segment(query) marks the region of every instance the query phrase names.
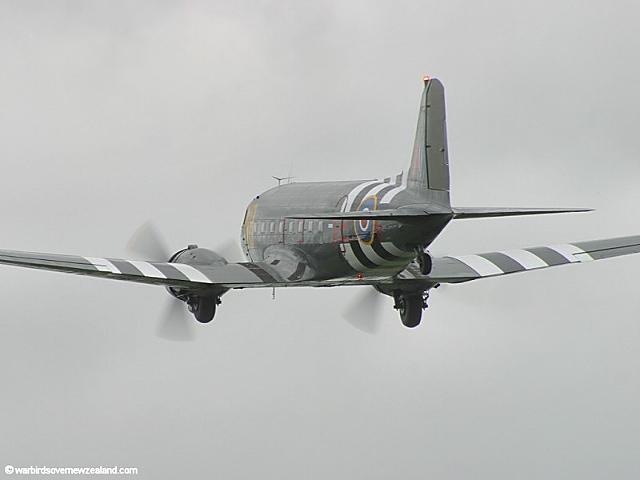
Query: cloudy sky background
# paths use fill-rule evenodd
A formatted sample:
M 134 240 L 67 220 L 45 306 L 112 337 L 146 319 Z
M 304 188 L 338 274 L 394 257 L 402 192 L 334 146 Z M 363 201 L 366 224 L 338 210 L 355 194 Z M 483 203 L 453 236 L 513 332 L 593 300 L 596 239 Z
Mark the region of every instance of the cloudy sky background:
M 462 206 L 590 206 L 598 211 L 588 215 L 465 221 L 451 225 L 432 247 L 436 254 L 457 254 L 640 233 L 640 164 L 637 5 L 632 1 L 446 2 L 422 1 L 54 2 L 1 1 L 0 6 L 0 246 L 4 248 L 126 258 L 126 241 L 139 224 L 153 218 L 175 251 L 192 242 L 212 247 L 238 235 L 244 209 L 253 195 L 274 185 L 271 175 L 294 174 L 299 181 L 369 178 L 397 173 L 409 160 L 424 72 L 439 77 L 446 86 L 454 205 Z M 194 343 L 170 343 L 155 337 L 155 325 L 167 298 L 164 289 L 5 267 L 0 268 L 0 465 L 138 465 L 144 478 L 198 477 L 205 473 L 212 478 L 602 478 L 635 479 L 640 471 L 640 339 L 639 256 L 490 280 L 435 291 L 421 328 L 405 330 L 386 299 L 383 329 L 374 337 L 353 328 L 340 317 L 357 289 L 280 290 L 274 303 L 268 290 L 229 293 L 213 324 L 199 327 Z

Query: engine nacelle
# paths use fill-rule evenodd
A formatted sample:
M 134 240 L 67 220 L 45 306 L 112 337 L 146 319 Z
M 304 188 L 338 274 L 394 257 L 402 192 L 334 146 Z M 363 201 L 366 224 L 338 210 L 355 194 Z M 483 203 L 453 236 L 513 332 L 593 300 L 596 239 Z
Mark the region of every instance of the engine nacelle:
M 225 265 L 228 263 L 226 259 L 217 253 L 207 249 L 197 247 L 196 245 L 189 245 L 189 247 L 175 253 L 169 260 L 170 263 L 181 263 L 195 266 L 209 265 L 207 266 Z M 173 296 L 185 302 L 190 304 L 197 300 L 201 293 L 173 287 L 167 287 L 168 292 Z M 218 289 L 212 293 L 219 303 L 219 297 L 226 292 L 226 289 Z
M 207 249 L 198 247 L 194 245 L 190 245 L 187 249 L 182 250 L 174 254 L 169 261 L 171 262 L 182 263 L 192 265 L 224 265 L 228 263 L 226 259 L 217 253 Z

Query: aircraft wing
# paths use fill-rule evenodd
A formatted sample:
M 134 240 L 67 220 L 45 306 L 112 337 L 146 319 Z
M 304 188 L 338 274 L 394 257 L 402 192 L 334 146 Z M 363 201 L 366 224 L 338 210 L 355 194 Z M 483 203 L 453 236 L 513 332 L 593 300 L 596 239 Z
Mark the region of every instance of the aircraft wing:
M 478 279 L 559 266 L 564 265 L 582 263 L 632 254 L 640 253 L 640 236 L 630 236 L 617 238 L 573 243 L 552 245 L 523 249 L 499 251 L 479 254 L 433 258 L 433 267 L 431 273 L 427 276 L 421 275 L 415 266 L 411 265 L 397 276 L 399 281 L 417 279 L 434 283 L 460 283 Z
M 154 262 L 135 260 L 114 259 L 4 250 L 0 250 L 0 264 L 62 272 L 81 275 L 180 288 L 205 289 L 213 287 L 238 288 L 261 286 L 275 286 L 285 282 L 274 268 L 262 263 L 233 263 L 217 265 L 189 265 L 181 263 Z
M 263 262 L 245 262 L 214 265 L 191 265 L 180 263 L 159 262 L 27 252 L 7 250 L 0 250 L 0 264 L 156 285 L 194 290 L 204 290 L 217 287 L 225 289 L 304 286 L 321 287 L 356 285 L 390 285 L 406 283 L 432 284 L 447 283 L 460 283 L 485 278 L 564 265 L 582 263 L 631 254 L 640 253 L 640 235 L 609 239 L 508 250 L 469 255 L 434 257 L 432 272 L 427 276 L 422 275 L 417 265 L 412 263 L 405 270 L 394 276 L 358 276 L 320 280 L 295 280 L 273 265 Z
M 298 280 L 296 266 L 283 261 L 275 265 L 264 262 L 245 262 L 214 265 L 190 265 L 182 263 L 157 262 L 108 258 L 78 256 L 5 250 L 0 250 L 0 264 L 110 279 L 193 290 L 205 290 L 213 288 L 233 289 L 244 288 L 297 287 L 303 286 L 324 287 L 350 285 L 375 284 L 390 280 L 388 276 L 372 276 L 365 279 L 356 276 L 323 280 Z

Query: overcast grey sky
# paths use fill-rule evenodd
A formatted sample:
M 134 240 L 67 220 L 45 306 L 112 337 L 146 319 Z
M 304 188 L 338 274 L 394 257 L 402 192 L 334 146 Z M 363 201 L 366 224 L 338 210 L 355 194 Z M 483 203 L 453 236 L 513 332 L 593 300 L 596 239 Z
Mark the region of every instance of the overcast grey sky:
M 592 206 L 599 210 L 589 215 L 469 221 L 453 224 L 433 246 L 435 253 L 462 253 L 640 233 L 640 165 L 637 2 L 553 1 L 424 1 L 48 2 L 0 0 L 0 247 L 99 256 L 126 256 L 125 243 L 138 225 L 151 217 L 160 226 L 175 251 L 190 242 L 212 247 L 238 234 L 244 208 L 253 195 L 273 185 L 271 176 L 292 173 L 300 180 L 371 178 L 398 172 L 409 160 L 423 73 L 440 77 L 447 91 L 449 141 L 454 203 L 459 206 Z M 637 478 L 640 473 L 640 299 L 637 280 L 640 256 L 479 282 L 435 291 L 421 328 L 405 330 L 386 299 L 385 324 L 377 336 L 366 335 L 340 319 L 356 289 L 280 290 L 274 303 L 269 291 L 230 292 L 212 325 L 200 326 L 194 343 L 169 343 L 154 336 L 155 324 L 167 298 L 164 289 L 5 267 L 0 268 L 0 465 L 132 465 L 140 468 L 142 478 L 239 478 L 442 479 Z

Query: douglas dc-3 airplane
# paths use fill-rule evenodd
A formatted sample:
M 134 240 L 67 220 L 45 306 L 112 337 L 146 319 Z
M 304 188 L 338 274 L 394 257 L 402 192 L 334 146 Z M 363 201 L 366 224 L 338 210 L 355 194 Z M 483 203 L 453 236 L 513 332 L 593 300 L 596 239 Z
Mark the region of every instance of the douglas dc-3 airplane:
M 453 208 L 450 203 L 450 186 L 443 85 L 438 79 L 425 77 L 412 158 L 405 172 L 379 180 L 369 180 L 281 184 L 255 197 L 247 208 L 241 230 L 241 242 L 247 261 L 230 264 L 221 254 L 192 245 L 164 259 L 128 260 L 0 250 L 0 263 L 18 266 L 165 286 L 171 295 L 184 302 L 199 322 L 206 323 L 212 320 L 223 295 L 231 289 L 293 287 L 329 287 L 351 285 L 366 285 L 393 298 L 403 324 L 410 328 L 419 325 L 430 289 L 442 284 L 451 284 L 568 264 L 574 264 L 640 252 L 640 236 L 627 237 L 458 256 L 432 257 L 426 249 L 452 220 L 459 219 L 580 212 L 588 209 L 554 208 Z

